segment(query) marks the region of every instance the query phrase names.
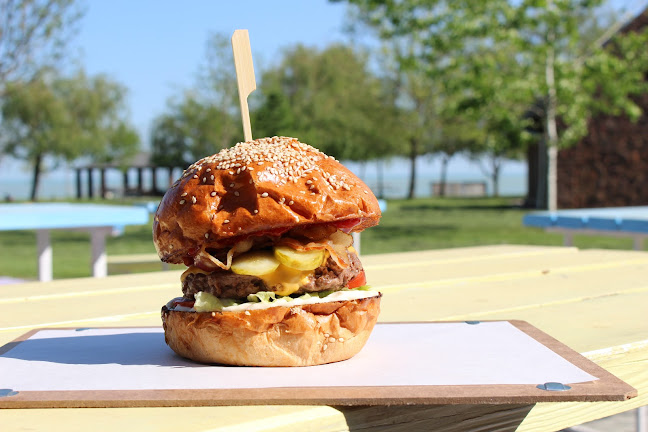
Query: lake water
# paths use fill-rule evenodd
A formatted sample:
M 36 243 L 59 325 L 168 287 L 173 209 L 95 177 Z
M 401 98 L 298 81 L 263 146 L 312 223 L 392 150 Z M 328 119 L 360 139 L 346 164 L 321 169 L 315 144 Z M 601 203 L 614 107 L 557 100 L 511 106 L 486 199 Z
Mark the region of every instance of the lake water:
M 74 198 L 76 194 L 76 178 L 74 169 L 66 168 L 42 175 L 39 193 L 39 200 Z M 28 170 L 21 170 L 14 166 L 7 169 L 6 165 L 0 165 L 0 199 L 5 199 L 8 195 L 17 200 L 28 199 L 31 185 L 31 178 Z M 383 165 L 384 193 L 386 198 L 403 198 L 407 193 L 409 182 L 409 166 L 406 160 L 395 159 Z M 526 166 L 519 162 L 507 162 L 503 167 L 499 183 L 499 191 L 501 196 L 522 196 L 526 194 Z M 447 178 L 448 182 L 486 182 L 488 195 L 492 194 L 492 184 L 475 164 L 460 159 L 449 166 Z M 417 197 L 431 197 L 431 184 L 439 180 L 440 169 L 438 161 L 420 158 L 417 168 L 417 181 L 415 191 Z M 378 190 L 378 171 L 376 163 L 368 163 L 363 166 L 350 162 L 345 164 L 355 173 L 364 180 L 376 194 Z M 116 170 L 109 170 L 107 176 L 107 186 L 119 194 L 122 189 L 122 174 Z M 168 175 L 164 169 L 159 171 L 157 181 L 160 188 L 168 182 Z M 143 176 L 144 188 L 149 189 L 152 182 L 150 173 L 145 171 Z M 134 188 L 136 181 L 136 172 L 132 169 L 129 173 L 130 186 Z M 94 186 L 98 191 L 99 181 L 99 174 L 97 170 L 94 177 Z M 83 173 L 84 189 L 87 175 Z M 177 169 L 176 176 L 181 173 Z

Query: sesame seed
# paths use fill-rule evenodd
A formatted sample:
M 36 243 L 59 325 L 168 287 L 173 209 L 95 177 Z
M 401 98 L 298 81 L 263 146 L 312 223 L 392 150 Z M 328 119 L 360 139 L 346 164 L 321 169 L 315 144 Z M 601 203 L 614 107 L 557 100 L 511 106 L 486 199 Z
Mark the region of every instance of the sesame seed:
M 282 137 L 272 137 L 239 143 L 230 148 L 224 149 L 218 153 L 201 159 L 186 169 L 182 176 L 194 175 L 199 179 L 198 175 L 203 168 L 205 173 L 217 170 L 226 170 L 230 175 L 239 174 L 245 170 L 254 171 L 253 165 L 268 175 L 258 179 L 261 182 L 270 180 L 279 185 L 284 185 L 290 182 L 297 183 L 297 179 L 308 178 L 313 183 L 321 175 L 330 185 L 338 188 L 343 186 L 345 178 L 329 180 L 330 174 L 320 167 L 320 162 L 328 157 L 307 144 L 299 142 L 296 138 Z M 212 176 L 206 175 L 203 179 Z
M 312 180 L 308 180 L 307 179 L 306 184 L 310 184 L 308 185 L 312 184 Z
M 228 224 L 230 221 L 231 220 L 225 219 L 223 222 L 224 224 Z
M 192 196 L 192 203 L 195 204 L 196 202 L 197 201 L 195 196 Z
M 251 178 L 249 181 L 249 184 L 253 184 L 253 180 Z
M 236 192 L 235 190 L 234 195 L 238 197 L 240 194 L 237 190 Z
M 213 197 L 217 195 L 217 192 L 213 191 L 209 194 Z
M 294 201 L 292 200 L 291 201 L 290 200 L 288 204 L 290 205 L 293 205 L 294 203 Z
M 204 235 L 206 239 L 207 238 L 209 237 L 209 233 L 205 233 Z
M 206 177 L 203 177 L 202 181 L 205 183 L 206 183 L 207 179 Z
M 198 175 L 194 175 L 193 178 L 196 179 L 198 178 Z
M 210 178 L 212 180 L 214 180 L 214 175 L 211 175 Z
M 213 318 L 214 317 L 216 316 L 216 312 L 212 312 L 211 314 Z
M 325 333 L 324 336 L 326 338 L 328 338 L 330 335 L 331 334 Z
M 331 343 L 337 342 L 335 341 L 337 340 L 333 337 L 331 337 L 327 340 Z
M 268 193 L 266 192 L 262 193 L 261 196 L 265 198 L 266 197 L 268 197 Z
M 342 343 L 343 341 L 344 343 L 344 338 L 341 337 L 337 340 Z
M 180 200 L 179 204 L 181 204 L 181 205 L 185 203 L 185 200 Z
M 252 212 L 254 212 L 254 214 L 258 214 L 259 211 L 256 209 Z
M 245 315 L 251 315 L 250 311 L 246 310 L 245 313 Z
M 323 346 L 323 350 L 327 350 L 328 346 L 329 345 L 325 344 Z
M 234 187 L 236 185 L 234 183 L 230 183 L 230 187 Z
M 182 193 L 181 197 L 182 196 L 183 197 L 187 195 L 189 193 L 186 192 Z

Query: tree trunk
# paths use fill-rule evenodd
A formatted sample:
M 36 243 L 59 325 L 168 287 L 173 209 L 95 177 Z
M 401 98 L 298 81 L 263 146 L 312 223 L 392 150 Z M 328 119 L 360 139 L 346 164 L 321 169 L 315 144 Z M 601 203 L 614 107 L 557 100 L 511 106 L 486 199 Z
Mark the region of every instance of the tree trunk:
M 384 183 L 383 166 L 384 162 L 382 159 L 378 159 L 380 160 L 377 160 L 377 194 L 378 198 L 384 198 Z
M 416 163 L 418 155 L 418 140 L 415 138 L 410 138 L 410 173 L 409 186 L 408 190 L 407 199 L 413 199 L 415 194 L 416 174 Z
M 499 180 L 500 170 L 501 166 L 499 161 L 496 159 L 494 159 L 493 162 L 491 174 L 491 178 L 493 186 L 493 196 L 495 197 L 499 197 Z
M 42 161 L 43 155 L 40 153 L 38 153 L 34 161 L 32 186 L 30 196 L 30 201 L 37 201 L 38 190 L 42 165 Z
M 547 173 L 547 192 L 548 210 L 553 211 L 557 210 L 557 167 L 558 137 L 556 119 L 557 103 L 557 99 L 555 79 L 555 52 L 553 46 L 555 38 L 555 34 L 550 30 L 547 35 L 547 40 L 549 47 L 547 51 L 547 56 L 545 72 L 547 91 L 546 125 L 547 159 L 548 168 Z M 551 1 L 548 7 L 552 7 Z
M 439 191 L 439 196 L 443 197 L 446 195 L 447 173 L 447 167 L 449 163 L 450 155 L 444 154 L 442 158 L 440 178 L 439 185 L 440 186 Z
M 82 186 L 81 169 L 77 167 L 76 172 L 76 196 L 79 201 L 82 197 Z
M 100 195 L 101 199 L 105 199 L 107 195 L 107 190 L 106 173 L 106 169 L 102 167 L 101 169 L 100 167 Z

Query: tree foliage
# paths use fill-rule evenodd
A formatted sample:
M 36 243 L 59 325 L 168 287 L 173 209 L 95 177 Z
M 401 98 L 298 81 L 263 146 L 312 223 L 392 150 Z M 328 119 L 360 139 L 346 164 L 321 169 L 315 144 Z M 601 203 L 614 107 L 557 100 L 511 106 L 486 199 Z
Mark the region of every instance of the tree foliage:
M 86 155 L 99 162 L 122 162 L 137 151 L 139 137 L 126 120 L 125 88 L 104 76 L 89 77 L 82 72 L 67 78 L 43 72 L 30 81 L 17 81 L 8 83 L 2 102 L 2 137 L 0 141 L 0 149 L 2 153 L 27 161 L 33 168 L 31 200 L 37 199 L 40 174 L 47 170 L 47 162 L 71 161 Z
M 365 160 L 391 155 L 398 144 L 398 125 L 393 113 L 393 105 L 387 102 L 381 80 L 369 72 L 366 57 L 347 46 L 333 45 L 321 51 L 303 46 L 297 46 L 286 51 L 280 64 L 263 72 L 260 89 L 261 101 L 259 109 L 255 110 L 252 125 L 256 135 L 290 134 L 340 159 L 355 160 Z
M 186 166 L 203 157 L 214 153 L 221 149 L 229 146 L 236 142 L 232 132 L 237 129 L 234 120 L 228 113 L 214 105 L 208 105 L 197 100 L 191 93 L 187 91 L 179 102 L 169 102 L 167 112 L 159 116 L 155 119 L 152 136 L 152 161 L 158 165 L 171 167 Z
M 74 0 L 1 0 L 0 8 L 0 95 L 6 82 L 21 79 L 28 79 L 41 68 L 52 65 L 59 58 L 69 40 L 75 31 L 75 25 L 83 13 Z
M 151 138 L 152 158 L 154 163 L 168 167 L 187 166 L 196 160 L 230 146 L 243 138 L 239 114 L 236 79 L 231 47 L 229 39 L 224 34 L 216 33 L 209 36 L 205 50 L 205 63 L 200 65 L 197 82 L 192 89 L 184 91 L 180 96 L 168 101 L 166 111 L 154 120 Z

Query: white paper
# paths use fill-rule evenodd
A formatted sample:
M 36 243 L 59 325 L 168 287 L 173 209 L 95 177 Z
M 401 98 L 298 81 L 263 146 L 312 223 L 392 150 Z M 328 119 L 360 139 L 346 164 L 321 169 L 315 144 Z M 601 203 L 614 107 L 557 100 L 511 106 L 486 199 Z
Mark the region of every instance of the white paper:
M 162 329 L 140 328 L 69 330 L 42 330 L 0 357 L 0 388 L 22 391 L 72 390 L 225 389 L 241 388 L 367 386 L 540 384 L 548 382 L 579 383 L 597 379 L 572 364 L 507 322 L 486 322 L 473 325 L 462 323 L 427 323 L 377 324 L 364 350 L 350 360 L 320 366 L 288 368 L 266 368 L 201 365 L 180 358 L 166 346 Z

